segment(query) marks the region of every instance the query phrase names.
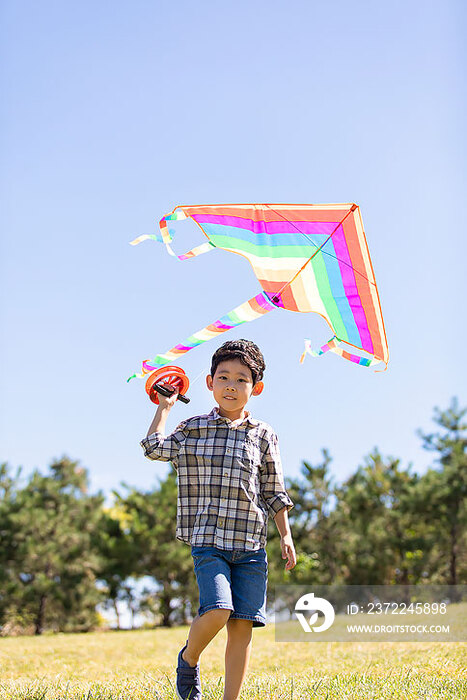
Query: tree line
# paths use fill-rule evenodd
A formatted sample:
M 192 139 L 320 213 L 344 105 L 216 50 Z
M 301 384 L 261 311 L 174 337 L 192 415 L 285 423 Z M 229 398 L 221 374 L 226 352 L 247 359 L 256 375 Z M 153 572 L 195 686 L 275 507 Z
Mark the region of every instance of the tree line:
M 173 467 L 152 491 L 142 492 L 121 481 L 122 493 L 113 489 L 113 505 L 106 508 L 104 493 L 89 494 L 88 472 L 76 461 L 63 457 L 53 462 L 44 476 L 36 469 L 23 485 L 20 467 L 15 472 L 5 463 L 0 465 L 0 635 L 40 634 L 45 631 L 84 632 L 105 626 L 97 606 L 114 610 L 120 627 L 118 603 L 124 601 L 133 615 L 143 614 L 149 626 L 171 626 L 190 623 L 198 607 L 198 594 L 189 546 L 175 539 L 177 490 L 176 473 Z M 269 601 L 275 585 L 280 583 L 309 584 L 458 584 L 467 582 L 467 436 L 466 409 L 454 398 L 446 410 L 434 409 L 435 430 L 431 433 L 418 432 L 424 448 L 433 453 L 433 465 L 421 476 L 410 466 L 404 467 L 399 459 L 382 456 L 377 448 L 372 450 L 349 478 L 337 485 L 332 474 L 330 453 L 324 448 L 318 465 L 304 460 L 299 477 L 285 480 L 295 507 L 288 513 L 297 552 L 297 565 L 291 572 L 284 571 L 278 532 L 271 518 L 268 527 Z M 146 582 L 136 593 L 134 581 Z

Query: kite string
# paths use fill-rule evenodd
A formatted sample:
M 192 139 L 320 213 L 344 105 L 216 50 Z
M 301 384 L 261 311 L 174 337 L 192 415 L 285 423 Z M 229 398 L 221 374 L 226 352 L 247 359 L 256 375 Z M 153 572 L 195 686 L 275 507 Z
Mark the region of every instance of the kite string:
M 200 372 L 191 383 L 191 385 L 193 385 L 198 382 L 201 376 L 208 370 L 210 371 L 210 369 L 209 365 L 205 365 Z

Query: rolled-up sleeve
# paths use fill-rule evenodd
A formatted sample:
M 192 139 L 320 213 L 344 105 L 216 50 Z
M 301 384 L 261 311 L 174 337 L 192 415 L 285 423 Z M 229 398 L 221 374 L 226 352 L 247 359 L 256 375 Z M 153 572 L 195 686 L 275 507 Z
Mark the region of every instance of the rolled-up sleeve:
M 285 489 L 278 439 L 276 434 L 272 433 L 268 438 L 266 451 L 263 453 L 261 463 L 260 485 L 261 495 L 267 506 L 269 514 L 272 518 L 286 506 L 289 511 L 295 506 Z
M 177 427 L 174 432 L 166 436 L 159 432 L 152 433 L 142 440 L 140 443 L 144 451 L 144 456 L 151 460 L 170 461 L 176 468 L 178 465 L 178 456 L 180 448 L 186 437 L 185 427 L 187 422 L 182 422 Z

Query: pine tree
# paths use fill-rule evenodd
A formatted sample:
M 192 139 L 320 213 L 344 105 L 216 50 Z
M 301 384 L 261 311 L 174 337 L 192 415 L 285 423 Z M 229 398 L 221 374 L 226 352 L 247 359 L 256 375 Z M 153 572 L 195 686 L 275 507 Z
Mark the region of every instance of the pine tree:
M 15 507 L 10 516 L 14 532 L 14 554 L 11 562 L 9 606 L 10 613 L 21 617 L 24 624 L 33 625 L 34 633 L 40 634 L 47 629 L 57 631 L 86 631 L 96 625 L 98 620 L 95 608 L 102 596 L 95 586 L 99 560 L 91 544 L 94 529 L 97 525 L 103 500 L 102 494 L 91 496 L 87 495 L 88 486 L 87 473 L 78 463 L 63 457 L 50 465 L 51 475 L 42 476 L 36 469 L 25 487 L 17 491 Z
M 433 421 L 441 428 L 436 432 L 430 433 L 418 432 L 423 441 L 425 449 L 438 453 L 437 466 L 428 470 L 421 480 L 418 495 L 419 510 L 423 512 L 430 529 L 432 540 L 431 576 L 434 582 L 454 585 L 467 582 L 467 423 L 465 419 L 467 408 L 460 408 L 457 398 L 453 398 L 449 407 L 445 411 L 435 407 Z

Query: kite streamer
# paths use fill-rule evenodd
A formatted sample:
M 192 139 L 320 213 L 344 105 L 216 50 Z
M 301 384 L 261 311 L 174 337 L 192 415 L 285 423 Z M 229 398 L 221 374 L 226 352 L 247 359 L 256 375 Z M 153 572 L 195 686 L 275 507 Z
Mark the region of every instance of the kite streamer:
M 172 362 L 191 349 L 242 323 L 254 320 L 276 308 L 305 313 L 316 312 L 325 319 L 334 335 L 320 350 L 313 350 L 307 338 L 301 360 L 308 354 L 318 356 L 330 351 L 361 366 L 372 366 L 382 361 L 387 368 L 389 354 L 380 303 L 359 207 L 355 204 L 298 205 L 294 204 L 230 204 L 181 206 L 160 220 L 160 235 L 142 236 L 132 241 L 133 245 L 149 238 L 164 242 L 169 253 L 183 261 L 217 248 L 241 255 L 248 259 L 262 288 L 262 292 L 188 338 L 165 353 L 143 362 L 142 373 L 133 375 L 141 378 L 147 373 Z M 176 255 L 170 246 L 174 233 L 170 223 L 191 217 L 209 240 L 182 255 Z M 343 350 L 342 343 L 350 347 L 351 351 Z

